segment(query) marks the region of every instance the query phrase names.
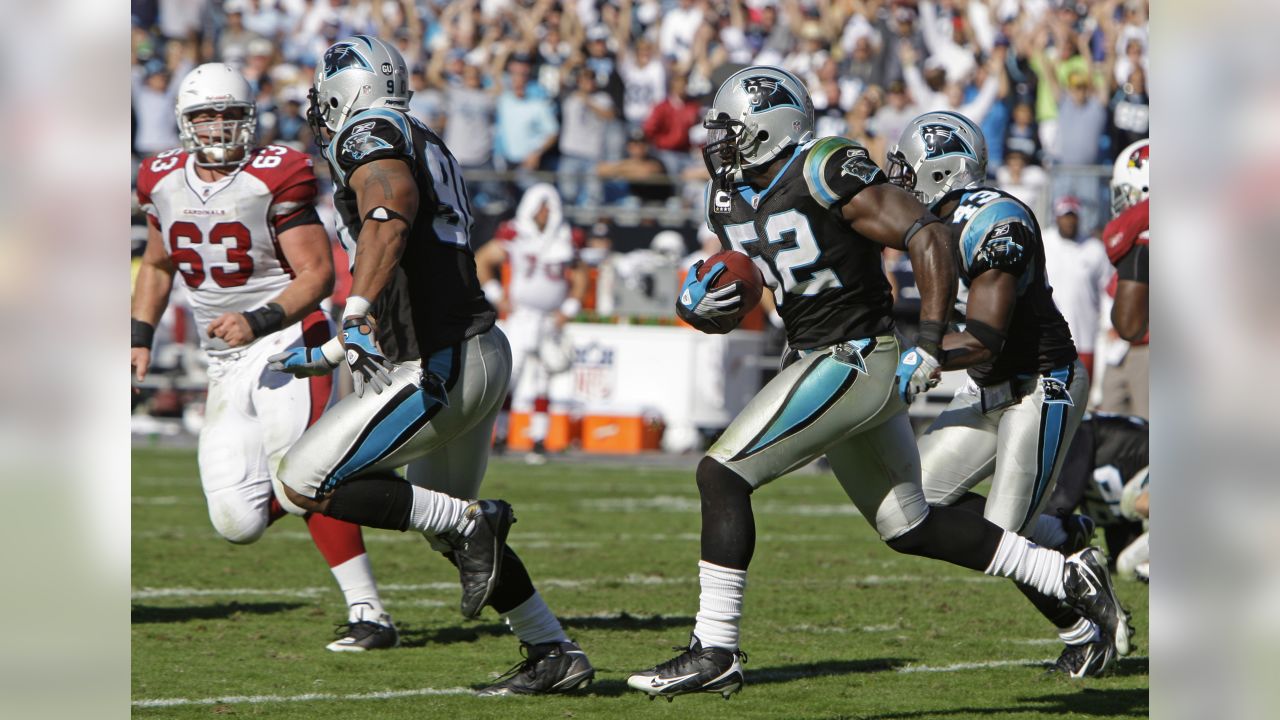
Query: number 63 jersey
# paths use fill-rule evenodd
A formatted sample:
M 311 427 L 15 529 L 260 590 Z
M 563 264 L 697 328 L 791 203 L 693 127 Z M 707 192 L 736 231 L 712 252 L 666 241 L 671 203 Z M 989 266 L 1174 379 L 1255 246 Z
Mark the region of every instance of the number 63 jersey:
M 840 137 L 828 137 L 795 146 L 781 171 L 767 187 L 758 191 L 745 182 L 722 191 L 708 184 L 707 224 L 720 238 L 723 247 L 748 254 L 762 273 L 784 321 L 789 347 L 799 350 L 819 348 L 852 339 L 872 337 L 893 332 L 891 289 L 882 269 L 881 246 L 855 232 L 841 215 L 841 208 L 865 187 L 886 182 L 885 176 L 860 144 Z
M 292 227 L 319 222 L 313 206 L 318 188 L 309 155 L 281 146 L 268 146 L 254 150 L 247 162 L 225 177 L 207 183 L 197 175 L 193 155 L 177 148 L 143 161 L 135 184 L 138 200 L 152 226 L 160 231 L 166 252 L 184 281 L 201 342 L 207 351 L 226 349 L 220 340 L 207 338 L 207 324 L 225 312 L 242 312 L 258 308 L 277 296 L 295 275 L 276 240 L 279 234 Z

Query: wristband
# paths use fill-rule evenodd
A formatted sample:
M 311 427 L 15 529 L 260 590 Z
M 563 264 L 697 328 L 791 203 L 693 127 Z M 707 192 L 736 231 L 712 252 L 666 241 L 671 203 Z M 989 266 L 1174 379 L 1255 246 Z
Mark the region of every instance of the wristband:
M 582 304 L 577 298 L 569 297 L 564 301 L 560 307 L 560 312 L 568 318 L 573 319 L 581 310 Z
M 487 300 L 492 304 L 496 305 L 502 301 L 505 296 L 505 291 L 501 282 L 496 279 L 491 279 L 482 284 L 482 290 Z
M 354 295 L 348 297 L 344 309 L 343 318 L 362 315 L 367 315 L 371 305 L 370 301 L 362 296 Z
M 272 302 L 259 308 L 242 313 L 248 323 L 255 338 L 260 338 L 268 334 L 278 331 L 283 328 L 285 317 L 284 310 L 280 304 Z
M 922 320 L 919 324 L 915 345 L 936 358 L 939 354 L 939 347 L 945 332 L 946 326 L 943 322 Z
M 334 366 L 340 364 L 345 358 L 345 349 L 342 336 L 338 334 L 322 345 L 320 349 L 325 358 Z
M 155 330 L 155 326 L 147 322 L 131 318 L 131 347 L 136 348 L 144 348 L 149 349 L 152 347 Z

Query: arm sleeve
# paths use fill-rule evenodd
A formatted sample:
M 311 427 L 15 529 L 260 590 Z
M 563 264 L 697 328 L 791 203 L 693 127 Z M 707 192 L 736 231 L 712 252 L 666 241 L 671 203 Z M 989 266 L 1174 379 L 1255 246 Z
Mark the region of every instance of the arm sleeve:
M 1127 254 L 1116 263 L 1117 276 L 1118 280 L 1126 280 L 1149 284 L 1149 245 L 1135 245 Z
M 879 184 L 887 181 L 886 176 L 870 157 L 866 148 L 851 140 L 838 137 L 828 137 L 815 142 L 805 158 L 804 175 L 811 196 L 823 207 L 838 210 L 867 186 Z
M 285 155 L 273 188 L 272 202 L 269 212 L 271 222 L 275 231 L 279 233 L 291 228 L 307 224 L 322 224 L 315 207 L 315 200 L 318 192 L 317 181 L 309 157 L 302 153 L 290 152 Z

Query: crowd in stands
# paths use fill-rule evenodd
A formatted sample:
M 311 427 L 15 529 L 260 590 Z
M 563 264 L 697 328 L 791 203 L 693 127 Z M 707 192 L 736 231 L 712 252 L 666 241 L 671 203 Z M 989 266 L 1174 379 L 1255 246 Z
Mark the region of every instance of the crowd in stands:
M 700 155 L 702 113 L 719 81 L 744 64 L 774 64 L 790 70 L 806 82 L 815 102 L 818 135 L 845 135 L 861 141 L 880 160 L 911 116 L 928 109 L 956 109 L 980 123 L 988 140 L 992 176 L 1051 220 L 1051 204 L 1064 194 L 1080 198 L 1085 231 L 1093 231 L 1107 219 L 1104 174 L 1080 167 L 1108 165 L 1123 146 L 1148 134 L 1146 0 L 436 0 L 133 0 L 133 150 L 140 156 L 177 145 L 172 99 L 176 83 L 194 63 L 217 60 L 240 66 L 258 94 L 261 140 L 310 147 L 305 98 L 319 54 L 333 41 L 360 32 L 393 39 L 411 67 L 414 113 L 440 134 L 470 175 L 480 208 L 511 208 L 519 188 L 550 172 L 570 204 L 669 205 L 698 217 L 706 171 Z

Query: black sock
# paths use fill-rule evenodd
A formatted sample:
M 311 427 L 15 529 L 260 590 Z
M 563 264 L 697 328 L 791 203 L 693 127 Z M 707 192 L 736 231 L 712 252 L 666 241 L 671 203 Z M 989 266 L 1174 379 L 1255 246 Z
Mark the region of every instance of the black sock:
M 404 479 L 394 476 L 366 476 L 347 480 L 341 484 L 330 494 L 326 515 L 363 526 L 402 531 L 407 530 L 412 509 L 413 495 L 410 484 Z
M 1031 587 L 1018 583 L 1014 584 L 1038 611 L 1048 620 L 1060 629 L 1066 629 L 1071 627 L 1079 620 L 1080 616 L 1076 611 L 1068 607 L 1060 600 L 1043 594 Z
M 984 514 L 987 498 L 979 494 L 971 492 L 967 492 L 947 507 L 955 508 L 980 515 Z
M 710 457 L 704 457 L 697 468 L 697 483 L 701 498 L 702 529 L 701 534 L 701 559 L 720 566 L 746 571 L 753 555 L 755 542 L 755 531 L 751 500 L 752 487 L 739 475 Z
M 931 507 L 925 520 L 909 531 L 887 542 L 888 546 L 898 552 L 941 560 L 983 572 L 994 558 L 1004 531 L 980 515 L 953 507 Z

